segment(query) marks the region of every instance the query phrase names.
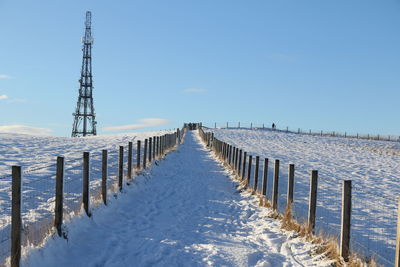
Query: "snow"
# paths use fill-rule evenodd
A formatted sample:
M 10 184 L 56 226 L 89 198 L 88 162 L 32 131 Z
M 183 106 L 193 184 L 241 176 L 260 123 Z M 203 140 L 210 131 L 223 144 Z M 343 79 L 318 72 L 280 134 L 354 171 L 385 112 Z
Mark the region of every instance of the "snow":
M 211 129 L 217 138 L 246 151 L 253 156 L 257 155 L 261 156 L 260 165 L 263 161 L 263 157 L 268 157 L 270 161 L 268 191 L 268 198 L 271 198 L 273 159 L 279 159 L 281 168 L 279 205 L 281 212 L 285 207 L 287 180 L 287 165 L 291 163 L 295 164 L 295 202 L 294 206 L 296 215 L 299 220 L 304 220 L 307 215 L 307 208 L 310 176 L 311 170 L 319 170 L 317 210 L 317 229 L 333 235 L 338 235 L 340 230 L 341 192 L 342 180 L 353 180 L 351 240 L 352 250 L 366 256 L 373 256 L 382 264 L 389 266 L 393 265 L 396 235 L 397 213 L 397 198 L 400 193 L 399 179 L 400 175 L 400 145 L 396 142 L 375 141 L 336 137 L 326 137 L 289 133 L 281 131 L 239 129 Z
M 98 193 L 101 180 L 101 149 L 108 149 L 108 157 L 109 187 L 111 191 L 115 191 L 119 146 L 124 146 L 124 166 L 126 166 L 127 152 L 127 146 L 130 141 L 134 142 L 133 147 L 134 162 L 136 162 L 136 141 L 157 135 L 162 135 L 172 131 L 160 131 L 156 132 L 150 132 L 101 136 L 80 138 L 50 137 L 25 135 L 21 134 L 0 134 L 0 262 L 9 255 L 10 242 L 11 184 L 11 165 L 22 165 L 22 218 L 24 227 L 23 238 L 23 243 L 40 241 L 49 227 L 51 228 L 54 208 L 55 171 L 56 156 L 65 156 L 64 193 L 64 210 L 66 219 L 80 211 L 80 206 L 82 186 L 82 153 L 88 150 L 91 154 L 90 169 L 91 174 L 90 181 L 90 192 L 93 202 L 99 200 L 94 198 Z
M 237 182 L 233 181 L 233 176 L 214 158 L 212 153 L 201 144 L 197 131 L 187 134 L 183 145 L 160 160 L 144 173 L 136 177 L 124 191 L 111 199 L 108 206 L 101 206 L 93 210 L 90 218 L 81 214 L 71 219 L 66 225 L 68 240 L 53 235 L 49 237 L 42 247 L 30 249 L 23 258 L 22 266 L 260 266 L 329 266 L 330 262 L 320 255 L 314 255 L 315 246 L 298 237 L 292 232 L 281 230 L 279 221 L 271 218 L 269 209 L 258 206 L 258 200 L 249 193 L 236 191 Z

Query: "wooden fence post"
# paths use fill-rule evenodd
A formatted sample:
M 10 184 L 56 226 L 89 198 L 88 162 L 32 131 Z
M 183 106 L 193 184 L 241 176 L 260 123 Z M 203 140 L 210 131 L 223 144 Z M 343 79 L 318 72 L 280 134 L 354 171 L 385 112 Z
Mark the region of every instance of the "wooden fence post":
M 258 181 L 259 165 L 259 156 L 256 156 L 255 163 L 254 180 L 254 186 L 253 190 L 256 194 L 257 193 Z
M 231 163 L 231 168 L 234 169 L 235 155 L 236 151 L 236 147 L 232 146 L 232 150 Z
M 267 190 L 268 174 L 268 158 L 266 158 L 264 159 L 263 174 L 263 178 L 262 191 L 262 195 L 266 196 Z
M 225 161 L 226 159 L 226 148 L 227 146 L 225 142 L 223 142 L 222 145 L 222 160 Z
M 232 169 L 235 170 L 235 165 L 237 161 L 236 155 L 238 154 L 236 154 L 237 148 L 235 147 L 233 147 L 232 158 Z
M 143 162 L 143 169 L 146 169 L 146 163 L 147 153 L 147 149 L 148 139 L 145 139 L 144 146 Z
M 238 168 L 237 173 L 239 177 L 240 175 L 241 170 L 242 156 L 242 149 L 240 149 L 239 152 Z
M 119 148 L 119 160 L 118 177 L 118 182 L 119 190 L 122 191 L 123 183 L 123 156 L 124 148 L 125 147 L 121 146 Z
M 231 167 L 232 167 L 233 157 L 234 153 L 232 152 L 233 150 L 233 146 L 231 145 L 229 145 L 229 160 L 228 162 Z
M 315 225 L 316 213 L 317 193 L 318 172 L 317 170 L 313 170 L 311 176 L 310 188 L 309 203 L 308 222 L 308 230 L 312 233 L 314 233 Z
M 236 172 L 238 169 L 238 158 L 239 150 L 237 147 L 235 150 L 235 157 L 234 168 Z
M 153 149 L 152 158 L 154 162 L 156 155 L 156 136 L 154 136 L 153 139 Z
M 90 218 L 89 205 L 89 152 L 84 152 L 83 155 L 83 185 L 82 200 L 85 212 Z
M 107 204 L 107 175 L 108 177 L 107 168 L 107 164 L 108 158 L 107 160 L 108 154 L 107 150 L 102 150 L 102 196 L 103 202 L 106 206 Z
M 294 172 L 295 168 L 294 164 L 289 164 L 288 180 L 287 197 L 287 207 L 291 207 L 293 202 L 294 184 Z
M 159 136 L 157 137 L 158 141 L 158 156 L 160 159 L 161 155 L 161 136 Z
M 248 188 L 250 185 L 251 174 L 252 160 L 252 155 L 249 155 L 249 160 L 248 167 L 247 172 L 248 170 L 247 177 L 247 182 L 246 187 Z
M 12 213 L 11 222 L 11 267 L 19 267 L 20 263 L 21 253 L 21 234 L 22 230 L 21 207 L 21 166 L 12 166 L 12 206 L 11 215 Z
M 62 232 L 63 214 L 63 186 L 64 164 L 64 157 L 57 157 L 56 177 L 55 198 L 55 216 L 54 225 L 57 230 L 57 232 L 60 237 L 62 236 Z
M 350 238 L 351 216 L 351 201 L 351 185 L 352 181 L 350 180 L 345 180 L 344 182 L 343 180 L 342 203 L 342 209 L 341 226 L 340 249 L 340 255 L 346 262 L 349 260 L 350 250 Z
M 155 139 L 155 150 L 154 155 L 155 153 L 155 158 L 158 158 L 159 156 L 159 137 L 157 136 L 153 138 Z
M 127 170 L 128 168 L 127 172 L 128 178 L 131 179 L 132 177 L 132 142 L 129 142 L 128 145 L 128 155 Z
M 137 142 L 137 167 L 136 165 L 138 171 L 140 168 L 140 155 L 141 151 L 140 153 L 141 147 L 141 142 L 139 139 Z
M 273 210 L 277 210 L 278 206 L 278 193 L 279 187 L 278 189 L 279 181 L 279 165 L 280 161 L 277 159 L 275 160 L 274 173 L 273 189 L 272 196 L 272 206 Z
M 149 137 L 149 141 L 148 145 L 149 143 L 148 148 L 149 146 L 148 153 L 148 160 L 150 164 L 152 160 L 152 137 Z
M 229 151 L 228 160 L 228 164 L 231 165 L 232 161 L 232 149 L 233 149 L 232 145 L 229 145 Z
M 243 161 L 243 165 L 241 179 L 244 180 L 245 178 L 246 163 L 247 159 L 247 152 L 244 152 Z
M 225 153 L 224 157 L 225 159 L 225 163 L 228 162 L 229 150 L 229 146 L 226 142 L 225 145 Z
M 165 135 L 161 136 L 161 157 L 164 157 L 165 153 L 164 155 L 165 147 Z

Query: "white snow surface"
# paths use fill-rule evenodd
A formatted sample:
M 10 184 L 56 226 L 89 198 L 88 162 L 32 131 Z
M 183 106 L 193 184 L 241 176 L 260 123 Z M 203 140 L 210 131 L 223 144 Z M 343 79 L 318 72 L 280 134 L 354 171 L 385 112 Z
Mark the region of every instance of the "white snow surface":
M 389 266 L 393 266 L 395 249 L 397 214 L 397 199 L 400 193 L 400 144 L 396 142 L 361 140 L 352 138 L 326 137 L 289 133 L 281 131 L 240 129 L 235 129 L 209 129 L 219 139 L 239 148 L 253 156 L 260 155 L 260 178 L 262 174 L 262 165 L 264 157 L 269 158 L 268 198 L 271 199 L 272 178 L 274 159 L 280 159 L 279 205 L 281 212 L 285 207 L 287 182 L 288 164 L 295 164 L 295 178 L 294 207 L 297 218 L 303 221 L 307 216 L 307 211 L 309 188 L 309 183 L 311 170 L 318 170 L 319 174 L 317 205 L 317 229 L 337 236 L 340 231 L 341 195 L 342 180 L 352 180 L 352 200 L 351 245 L 352 250 L 362 255 L 375 257 L 379 263 Z
M 115 187 L 118 167 L 118 152 L 119 146 L 124 146 L 124 169 L 126 169 L 128 142 L 133 142 L 134 167 L 136 163 L 136 140 L 142 140 L 142 148 L 144 138 L 162 135 L 172 131 L 164 131 L 131 133 L 127 134 L 107 135 L 79 138 L 33 136 L 20 134 L 8 134 L 0 133 L 0 263 L 9 255 L 10 244 L 11 202 L 11 165 L 22 165 L 22 219 L 24 227 L 23 237 L 24 243 L 29 235 L 30 242 L 40 241 L 43 233 L 52 222 L 54 209 L 55 190 L 56 156 L 65 156 L 64 181 L 64 217 L 68 218 L 80 209 L 82 186 L 82 158 L 84 150 L 90 152 L 90 193 L 93 197 L 99 192 L 101 180 L 101 155 L 102 149 L 108 149 L 108 170 L 109 176 L 108 185 L 111 191 L 115 191 Z
M 280 222 L 269 217 L 270 209 L 258 207 L 258 200 L 248 192 L 240 193 L 230 172 L 225 169 L 201 143 L 197 131 L 187 134 L 183 145 L 160 160 L 144 173 L 138 176 L 106 206 L 95 209 L 90 218 L 83 215 L 74 218 L 64 226 L 67 231 L 68 241 L 53 234 L 41 248 L 32 248 L 23 259 L 22 266 L 246 266 L 329 266 L 330 262 L 321 255 L 314 255 L 315 246 L 308 243 L 291 232 L 280 230 Z

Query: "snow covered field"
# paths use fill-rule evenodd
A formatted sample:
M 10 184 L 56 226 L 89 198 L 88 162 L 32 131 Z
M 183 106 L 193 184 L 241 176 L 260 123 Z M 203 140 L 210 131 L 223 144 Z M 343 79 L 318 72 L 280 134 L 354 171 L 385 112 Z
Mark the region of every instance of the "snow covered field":
M 55 173 L 56 156 L 65 156 L 64 193 L 64 216 L 68 218 L 68 213 L 74 213 L 80 209 L 82 186 L 82 153 L 87 150 L 91 153 L 90 170 L 90 193 L 93 197 L 98 193 L 101 180 L 101 149 L 108 149 L 108 158 L 109 186 L 112 190 L 115 184 L 118 170 L 118 152 L 119 146 L 124 146 L 124 167 L 126 171 L 127 150 L 128 142 L 133 141 L 133 159 L 136 163 L 136 141 L 158 135 L 162 135 L 171 131 L 137 133 L 80 138 L 49 137 L 12 134 L 0 134 L 0 261 L 9 256 L 10 236 L 10 218 L 11 179 L 10 174 L 12 165 L 21 165 L 23 173 L 22 177 L 23 181 L 22 194 L 23 198 L 22 205 L 22 212 L 24 228 L 23 238 L 29 237 L 32 241 L 41 240 L 42 232 L 47 230 L 48 225 L 52 223 L 54 207 Z
M 68 232 L 68 240 L 51 236 L 42 248 L 33 250 L 23 259 L 23 266 L 210 266 L 329 266 L 329 262 L 320 255 L 313 253 L 315 247 L 306 242 L 301 238 L 296 238 L 294 233 L 281 230 L 279 221 L 269 218 L 269 209 L 258 207 L 258 201 L 248 193 L 239 193 L 229 174 L 223 167 L 200 142 L 197 131 L 187 133 L 184 144 L 161 160 L 143 175 L 136 178 L 117 199 L 112 199 L 108 207 L 101 207 L 93 211 L 92 217 L 78 216 L 66 225 Z
M 315 169 L 319 171 L 317 210 L 317 229 L 321 229 L 331 234 L 337 235 L 340 230 L 341 180 L 353 180 L 351 241 L 353 251 L 357 251 L 365 255 L 373 256 L 382 264 L 389 266 L 393 264 L 395 247 L 397 216 L 397 198 L 400 193 L 399 179 L 400 175 L 400 143 L 391 142 L 363 140 L 335 137 L 324 137 L 265 130 L 233 129 L 209 129 L 215 133 L 215 137 L 239 148 L 254 156 L 268 157 L 270 161 L 268 193 L 267 197 L 271 199 L 272 175 L 273 159 L 279 159 L 281 163 L 281 175 L 279 187 L 281 191 L 279 204 L 281 211 L 285 208 L 285 202 L 287 182 L 287 165 L 291 163 L 295 164 L 295 207 L 296 216 L 301 220 L 307 216 L 307 212 L 310 172 Z

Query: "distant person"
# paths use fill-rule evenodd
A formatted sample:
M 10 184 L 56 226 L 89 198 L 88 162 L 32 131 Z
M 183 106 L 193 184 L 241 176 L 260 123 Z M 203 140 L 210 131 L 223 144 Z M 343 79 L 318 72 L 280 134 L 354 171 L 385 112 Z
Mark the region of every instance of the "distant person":
M 272 129 L 275 130 L 276 128 L 276 127 L 275 123 L 272 123 Z

